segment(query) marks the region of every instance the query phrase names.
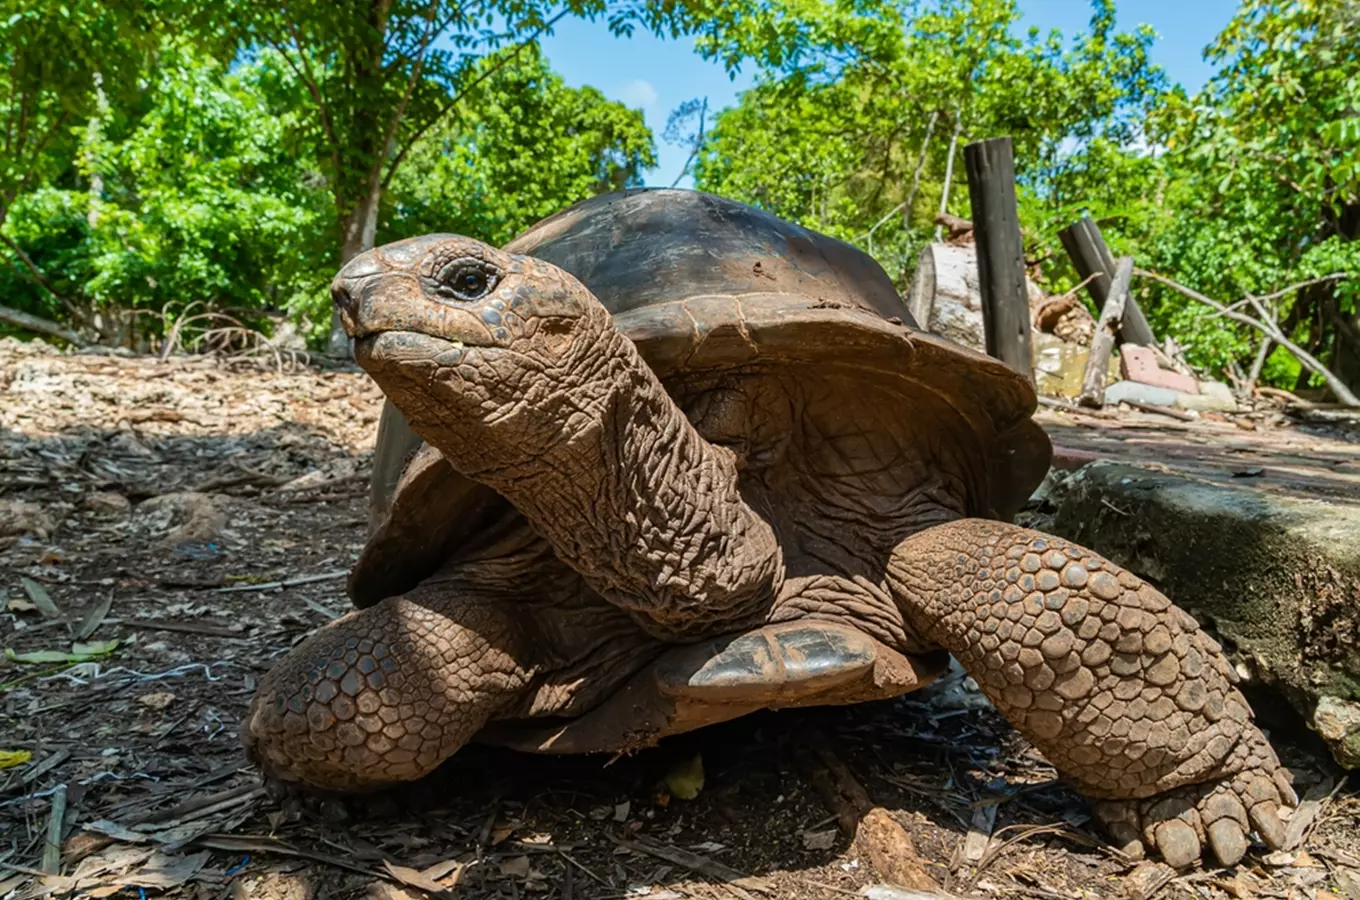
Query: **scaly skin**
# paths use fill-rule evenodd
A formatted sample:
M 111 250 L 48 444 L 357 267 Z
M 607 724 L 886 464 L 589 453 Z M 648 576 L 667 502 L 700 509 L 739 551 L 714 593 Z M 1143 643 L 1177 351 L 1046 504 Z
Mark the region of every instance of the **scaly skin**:
M 503 533 L 487 536 L 411 592 L 350 613 L 322 627 L 293 649 L 264 676 L 252 704 L 243 733 L 249 754 L 275 780 L 335 791 L 364 790 L 423 777 L 464 745 L 492 719 L 578 714 L 658 655 L 662 645 L 639 629 L 630 616 L 587 590 L 580 575 L 555 559 L 547 543 L 522 524 Z
M 492 716 L 512 703 L 535 675 L 533 647 L 513 618 L 514 607 L 499 598 L 467 597 L 439 586 L 350 613 L 309 636 L 266 675 L 253 702 L 244 734 L 248 752 L 272 777 L 328 790 L 349 791 L 420 778 L 470 740 Z
M 703 440 L 601 304 L 571 275 L 540 260 L 509 254 L 465 238 L 438 234 L 387 245 L 355 259 L 336 277 L 333 293 L 346 329 L 356 340 L 356 359 L 407 417 L 413 430 L 443 454 L 459 472 L 503 494 L 603 598 L 633 612 L 639 625 L 660 638 L 698 637 L 759 623 L 779 589 L 784 567 L 770 526 L 740 495 L 734 454 Z M 460 288 L 469 276 L 486 282 L 474 292 Z
M 1038 532 L 988 520 L 966 519 L 926 529 L 901 542 L 890 559 L 889 583 L 906 616 L 925 635 L 955 655 L 995 705 L 1094 805 L 1101 823 L 1127 851 L 1140 855 L 1144 845 L 1155 847 L 1174 867 L 1196 863 L 1206 843 L 1223 864 L 1235 864 L 1244 854 L 1252 825 L 1272 848 L 1284 840 L 1279 808 L 1297 803 L 1286 772 L 1252 719 L 1252 714 L 1218 645 L 1190 617 L 1144 581 L 1084 548 Z

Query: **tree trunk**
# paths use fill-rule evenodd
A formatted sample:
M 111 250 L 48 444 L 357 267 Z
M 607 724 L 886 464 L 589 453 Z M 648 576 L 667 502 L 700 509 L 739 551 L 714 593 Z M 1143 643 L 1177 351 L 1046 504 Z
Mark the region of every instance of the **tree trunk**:
M 979 352 L 987 352 L 976 248 L 971 245 L 958 247 L 942 244 L 930 244 L 921 252 L 908 294 L 908 307 L 912 317 L 921 329 L 940 334 Z

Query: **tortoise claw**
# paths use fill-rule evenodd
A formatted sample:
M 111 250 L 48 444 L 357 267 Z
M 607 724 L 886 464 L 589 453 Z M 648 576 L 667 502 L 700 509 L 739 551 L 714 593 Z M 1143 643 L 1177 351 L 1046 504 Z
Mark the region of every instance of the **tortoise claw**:
M 1247 839 L 1239 823 L 1231 819 L 1220 819 L 1209 826 L 1207 830 L 1208 842 L 1216 857 L 1223 866 L 1232 866 L 1239 862 L 1245 854 L 1248 846 Z
M 1194 828 L 1180 818 L 1157 824 L 1154 829 L 1154 843 L 1168 865 L 1178 869 L 1187 867 L 1197 862 L 1201 855 L 1201 844 Z

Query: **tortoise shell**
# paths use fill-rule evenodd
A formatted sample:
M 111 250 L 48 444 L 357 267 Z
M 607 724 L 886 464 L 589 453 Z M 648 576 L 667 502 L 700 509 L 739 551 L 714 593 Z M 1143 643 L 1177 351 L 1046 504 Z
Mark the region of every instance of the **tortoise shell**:
M 541 221 L 504 246 L 505 251 L 541 258 L 574 275 L 597 297 L 668 389 L 695 374 L 764 365 L 819 373 L 831 367 L 849 375 L 849 384 L 893 383 L 904 416 L 937 414 L 943 402 L 967 428 L 968 515 L 1009 520 L 1038 486 L 1051 462 L 1051 443 L 1032 417 L 1037 401 L 1031 382 L 999 361 L 918 328 L 882 266 L 854 246 L 781 219 L 757 208 L 703 192 L 672 189 L 634 189 L 595 196 Z M 349 577 L 348 592 L 361 608 L 410 589 L 430 575 L 473 534 L 516 512 L 497 493 L 458 474 L 435 449 L 419 440 L 390 401 L 383 406 L 373 461 L 369 539 Z

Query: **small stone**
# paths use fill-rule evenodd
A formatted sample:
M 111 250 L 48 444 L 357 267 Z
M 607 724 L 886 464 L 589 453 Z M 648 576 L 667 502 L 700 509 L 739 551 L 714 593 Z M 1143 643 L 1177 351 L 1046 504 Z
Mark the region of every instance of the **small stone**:
M 1039 590 L 1045 592 L 1052 591 L 1058 587 L 1060 583 L 1060 578 L 1058 573 L 1051 569 L 1046 569 L 1037 574 L 1036 583 Z
M 81 505 L 85 511 L 102 518 L 113 518 L 125 516 L 131 511 L 131 502 L 121 494 L 113 492 L 96 492 L 86 496 Z
M 56 529 L 56 523 L 52 516 L 39 504 L 23 501 L 0 499 L 0 538 L 33 536 L 41 540 L 47 540 Z

